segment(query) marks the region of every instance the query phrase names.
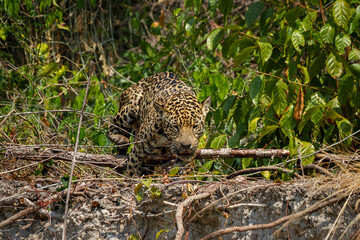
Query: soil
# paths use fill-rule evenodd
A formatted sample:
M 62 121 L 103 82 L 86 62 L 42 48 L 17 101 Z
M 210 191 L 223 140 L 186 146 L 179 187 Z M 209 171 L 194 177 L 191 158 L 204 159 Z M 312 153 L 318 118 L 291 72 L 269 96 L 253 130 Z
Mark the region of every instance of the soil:
M 106 182 L 95 181 L 78 183 L 74 189 L 70 202 L 67 229 L 67 239 L 157 239 L 175 239 L 177 228 L 175 215 L 178 204 L 182 202 L 187 198 L 208 191 L 210 184 L 204 183 L 179 181 L 168 184 L 160 184 L 152 183 L 149 190 L 146 186 L 110 180 Z M 283 183 L 275 183 L 271 181 L 249 181 L 240 178 L 233 180 L 217 183 L 217 190 L 208 197 L 191 202 L 189 206 L 185 207 L 182 218 L 185 231 L 181 239 L 200 239 L 215 231 L 235 226 L 247 226 L 269 223 L 286 216 L 302 211 L 328 197 L 333 197 L 341 191 L 341 187 L 327 184 L 325 180 L 300 180 Z M 64 195 L 55 191 L 61 184 L 43 185 L 17 181 L 0 180 L 0 223 L 18 212 L 28 207 L 28 203 L 44 207 L 33 214 L 29 214 L 0 229 L 0 239 L 62 239 L 63 221 L 65 206 L 63 201 Z M 353 191 L 351 194 L 347 193 L 341 200 L 292 221 L 286 226 L 278 225 L 271 228 L 225 234 L 220 239 L 324 239 L 329 235 L 329 239 L 356 239 L 360 225 L 356 218 L 358 214 L 357 209 L 358 192 Z

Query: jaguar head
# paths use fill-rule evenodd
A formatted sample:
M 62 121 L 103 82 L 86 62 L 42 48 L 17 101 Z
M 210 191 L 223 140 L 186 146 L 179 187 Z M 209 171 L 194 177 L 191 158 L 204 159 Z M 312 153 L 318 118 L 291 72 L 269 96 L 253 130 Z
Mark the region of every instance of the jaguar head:
M 211 102 L 210 97 L 206 98 L 203 102 L 199 102 L 193 94 L 182 93 L 175 95 L 169 99 L 166 105 L 162 106 L 154 102 L 154 106 L 158 113 L 160 113 L 164 133 L 171 141 L 171 153 L 175 155 L 184 162 L 189 162 L 194 158 L 198 145 L 198 141 L 203 133 L 205 125 L 205 118 L 209 110 Z

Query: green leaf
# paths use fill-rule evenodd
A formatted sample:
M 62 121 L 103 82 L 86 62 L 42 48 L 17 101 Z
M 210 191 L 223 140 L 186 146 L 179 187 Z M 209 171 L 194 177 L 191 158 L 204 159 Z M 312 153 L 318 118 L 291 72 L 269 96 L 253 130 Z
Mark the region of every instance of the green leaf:
M 4 42 L 6 39 L 6 32 L 4 27 L 0 27 L 0 37 Z
M 193 6 L 194 4 L 194 0 L 185 0 L 185 7 L 187 7 L 188 8 Z
M 179 15 L 176 19 L 176 23 L 177 29 L 179 31 L 181 31 L 183 26 L 183 22 L 186 16 L 185 13 L 181 13 L 180 16 Z
M 241 161 L 243 170 L 244 169 L 245 169 L 252 163 L 253 159 L 254 158 L 242 158 Z
M 348 76 L 344 78 L 342 78 L 339 82 L 339 88 L 338 99 L 340 103 L 343 107 L 345 107 L 348 101 L 351 96 L 351 93 L 354 87 L 355 82 L 352 76 Z
M 233 33 L 226 37 L 222 45 L 222 53 L 223 57 L 228 59 L 229 58 L 232 56 L 228 54 L 229 52 L 229 50 L 231 46 L 235 41 L 238 37 L 239 39 L 239 35 L 236 31 L 235 33 Z
M 212 149 L 219 149 L 223 147 L 224 147 L 225 143 L 226 143 L 227 135 L 223 134 L 221 135 L 220 135 L 216 137 L 212 140 L 211 145 L 210 145 Z
M 286 20 L 291 27 L 296 27 L 296 20 L 297 20 L 299 15 L 302 11 L 302 8 L 298 7 L 296 7 L 286 12 L 284 16 Z
M 209 171 L 211 168 L 214 162 L 213 160 L 209 160 L 207 161 L 199 168 L 199 172 L 201 173 L 205 173 Z
M 151 194 L 153 198 L 159 198 L 161 195 L 161 191 L 156 187 L 151 187 L 150 190 Z
M 313 11 L 312 11 L 308 13 L 304 19 L 302 24 L 304 32 L 305 31 L 306 33 L 306 31 L 310 31 L 313 27 L 314 24 L 316 24 L 315 21 L 317 17 L 317 12 Z
M 166 233 L 170 231 L 171 230 L 167 230 L 163 229 L 159 231 L 156 235 L 156 240 L 158 240 L 161 234 L 165 232 Z
M 309 79 L 311 79 L 317 75 L 320 75 L 322 72 L 324 68 L 326 59 L 326 54 L 321 54 L 316 57 L 315 58 L 311 63 L 309 69 L 308 67 Z
M 344 118 L 341 120 L 336 122 L 341 138 L 343 139 L 348 136 L 351 135 L 353 128 L 352 124 L 346 119 Z M 352 138 L 348 138 L 345 142 L 346 145 L 350 145 L 352 140 Z
M 269 26 L 270 26 L 272 22 L 271 20 L 274 13 L 274 7 L 269 7 L 271 8 L 266 8 L 264 12 L 261 15 L 260 22 L 259 20 L 260 33 L 262 36 L 266 36 L 268 32 Z
M 261 174 L 265 179 L 270 180 L 271 175 L 270 171 L 261 171 Z
M 224 21 L 226 22 L 226 17 L 227 19 L 228 13 L 229 15 L 233 7 L 233 0 L 221 0 L 221 1 L 218 8 L 219 8 L 219 10 L 223 13 L 224 17 Z
M 357 83 L 357 87 L 352 89 L 351 98 L 348 100 L 350 100 L 350 104 L 352 107 L 360 109 L 360 92 L 358 91 L 359 87 L 359 86 Z
M 255 106 L 256 105 L 257 105 L 259 98 L 260 93 L 261 95 L 262 80 L 260 76 L 256 76 L 252 81 L 250 85 L 249 94 L 249 95 L 251 99 Z
M 195 18 L 193 17 L 188 18 L 185 22 L 185 30 L 188 36 L 191 36 L 193 32 L 195 25 Z
M 260 119 L 259 117 L 252 119 L 249 125 L 249 133 L 255 133 L 257 129 L 257 124 Z
M 307 68 L 298 64 L 297 67 L 298 72 L 297 70 L 297 72 L 299 76 L 299 78 L 303 84 L 308 84 L 310 82 L 310 78 Z
M 5 10 L 10 16 L 15 18 L 16 17 L 18 16 L 18 12 L 20 11 L 20 0 L 5 0 L 4 2 L 3 0 L 5 6 Z
M 351 71 L 356 78 L 360 79 L 360 64 L 354 63 L 356 64 L 351 64 L 349 68 L 350 68 Z
M 269 43 L 262 42 L 258 42 L 258 44 L 260 48 L 260 52 L 262 63 L 263 64 L 264 64 L 268 61 L 272 54 L 273 50 L 273 48 L 271 44 Z
M 235 135 L 230 137 L 228 141 L 228 144 L 230 148 L 234 148 L 239 147 L 240 139 L 241 136 L 238 134 Z
M 66 23 L 62 22 L 60 23 L 58 23 L 57 26 L 59 29 L 62 29 L 67 31 L 70 32 L 70 30 L 68 26 L 67 27 Z
M 348 33 L 348 34 L 352 34 L 356 29 L 358 34 L 359 32 L 358 28 L 360 24 L 360 5 L 358 5 L 355 11 L 354 17 L 351 19 L 353 19 L 351 23 L 350 22 L 350 27 Z
M 333 43 L 335 34 L 335 30 L 334 27 L 327 23 L 321 28 L 320 33 L 321 39 L 326 43 Z
M 304 46 L 305 44 L 305 39 L 304 37 L 299 30 L 294 30 L 291 37 L 291 40 L 295 49 L 300 53 L 301 53 L 301 51 L 300 46 Z
M 344 54 L 345 52 L 345 48 L 351 46 L 351 40 L 349 36 L 348 35 L 340 34 L 335 37 L 335 45 L 340 54 Z
M 262 141 L 260 140 L 267 135 L 271 134 L 272 133 L 277 129 L 279 128 L 279 125 L 268 125 L 270 126 L 265 126 L 265 127 L 260 134 L 258 139 L 257 140 L 258 142 Z
M 83 127 L 80 128 L 79 137 L 79 143 L 83 142 L 82 141 L 86 136 L 85 132 L 85 128 Z M 77 128 L 76 131 L 73 132 L 73 134 L 72 139 L 74 143 L 75 143 L 77 135 Z
M 129 240 L 140 240 L 140 236 L 137 234 L 133 234 L 131 235 L 126 239 Z
M 305 141 L 301 141 L 297 139 L 298 141 L 298 147 L 300 147 L 300 152 L 301 156 L 306 156 L 314 153 L 315 151 L 315 147 L 310 143 Z M 314 155 L 304 158 L 302 158 L 302 164 L 305 165 L 311 164 L 314 160 L 315 156 Z
M 140 183 L 138 184 L 134 187 L 134 191 L 135 195 L 137 201 L 140 202 L 142 201 L 144 197 L 143 185 L 144 184 Z
M 236 96 L 230 96 L 224 101 L 223 106 L 222 108 L 224 112 L 229 113 L 230 110 L 234 105 L 236 101 L 234 100 L 236 100 Z
M 152 182 L 152 178 L 151 177 L 145 180 L 142 180 L 142 184 L 143 184 L 148 188 L 149 188 Z
M 211 17 L 214 18 L 214 17 L 217 12 L 217 10 L 220 0 L 209 0 L 208 3 L 208 9 L 210 12 Z
M 56 62 L 51 62 L 45 65 L 40 69 L 38 73 L 38 77 L 43 77 L 48 76 L 56 71 L 57 71 L 58 65 Z
M 282 132 L 288 137 L 290 138 L 294 137 L 293 129 L 295 128 L 296 124 L 296 122 L 294 118 L 293 119 L 294 107 L 293 105 L 290 105 L 288 109 L 286 111 L 281 118 L 279 122 L 281 127 Z
M 328 57 L 326 61 L 326 67 L 329 73 L 332 77 L 340 77 L 342 74 L 343 70 L 343 66 L 342 62 L 338 60 L 336 56 L 332 53 L 328 56 Z
M 100 146 L 105 146 L 107 142 L 108 141 L 106 136 L 103 134 L 98 134 L 95 138 L 95 143 Z
M 173 13 L 176 18 L 182 10 L 182 8 L 178 8 L 174 10 Z
M 353 48 L 349 54 L 348 59 L 350 61 L 359 61 L 360 59 L 360 50 L 359 50 L 355 48 L 354 49 Z
M 180 167 L 179 166 L 175 166 L 177 167 L 172 168 L 169 173 L 169 176 L 173 176 L 177 175 L 180 169 Z
M 281 116 L 282 114 L 286 109 L 288 105 L 287 98 L 287 94 L 286 92 L 288 89 L 287 85 L 280 79 L 275 85 L 272 91 L 272 99 L 273 107 L 275 111 L 278 116 Z
M 234 58 L 235 65 L 238 66 L 248 59 L 249 55 L 250 57 L 251 55 L 256 48 L 255 46 L 250 46 L 252 47 L 248 47 L 240 51 L 240 53 L 237 53 Z
M 341 27 L 345 29 L 349 28 L 348 27 L 347 25 L 351 15 L 350 8 L 350 4 L 345 0 L 337 0 L 334 4 L 332 9 L 333 17 L 336 23 Z
M 265 6 L 265 3 L 260 1 L 258 1 L 248 6 L 248 8 L 245 14 L 245 21 L 247 25 L 247 26 L 251 26 L 258 18 L 261 14 Z
M 209 35 L 207 39 L 207 47 L 212 51 L 214 51 L 215 50 L 217 46 L 220 42 L 223 37 L 225 32 L 224 29 L 225 28 L 220 27 L 215 29 L 209 34 Z

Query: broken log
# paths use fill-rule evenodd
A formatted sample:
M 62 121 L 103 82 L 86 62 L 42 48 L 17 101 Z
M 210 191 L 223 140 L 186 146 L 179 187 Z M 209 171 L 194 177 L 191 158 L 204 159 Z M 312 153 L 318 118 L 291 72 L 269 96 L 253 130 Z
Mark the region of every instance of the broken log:
M 57 160 L 72 161 L 74 156 L 74 152 L 67 149 L 55 148 L 28 147 L 28 146 L 17 146 L 6 149 L 5 157 L 12 158 L 16 158 L 26 160 L 38 161 L 49 160 Z M 81 163 L 91 164 L 104 167 L 117 167 L 126 166 L 127 156 L 120 157 L 116 157 L 112 155 L 98 154 L 93 154 L 81 152 L 76 152 L 76 162 Z

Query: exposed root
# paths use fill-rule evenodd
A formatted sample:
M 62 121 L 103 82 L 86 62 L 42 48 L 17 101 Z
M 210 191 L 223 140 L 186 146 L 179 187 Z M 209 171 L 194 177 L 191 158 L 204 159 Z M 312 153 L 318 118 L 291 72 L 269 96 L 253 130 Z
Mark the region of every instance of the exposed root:
M 183 216 L 183 212 L 185 207 L 189 206 L 193 201 L 201 199 L 208 197 L 219 188 L 220 185 L 217 184 L 209 186 L 204 193 L 199 194 L 188 197 L 185 201 L 181 202 L 177 207 L 176 213 L 176 217 L 177 231 L 175 240 L 181 240 L 184 233 Z
M 323 200 L 318 202 L 310 207 L 304 210 L 297 213 L 295 213 L 291 215 L 283 217 L 275 221 L 265 224 L 261 224 L 246 226 L 238 226 L 222 229 L 214 232 L 201 239 L 202 240 L 208 240 L 222 235 L 227 234 L 234 232 L 241 232 L 255 230 L 271 228 L 275 227 L 281 224 L 285 223 L 281 228 L 277 230 L 274 234 L 275 235 L 283 228 L 287 226 L 290 222 L 298 218 L 302 217 L 320 209 L 331 204 L 341 200 L 347 197 L 348 195 L 342 192 L 343 193 L 338 196 L 333 198 L 327 198 Z

